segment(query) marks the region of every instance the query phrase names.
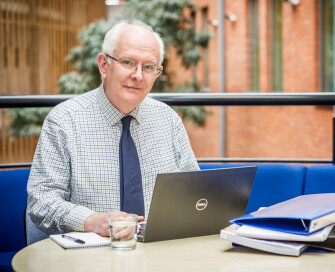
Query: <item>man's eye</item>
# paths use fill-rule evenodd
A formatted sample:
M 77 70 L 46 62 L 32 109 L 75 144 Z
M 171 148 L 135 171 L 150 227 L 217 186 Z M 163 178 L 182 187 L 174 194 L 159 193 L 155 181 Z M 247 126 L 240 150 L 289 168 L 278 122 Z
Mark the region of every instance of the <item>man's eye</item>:
M 134 66 L 134 61 L 128 60 L 123 60 L 122 59 L 121 64 L 125 66 L 132 67 L 136 66 L 135 64 Z
M 144 65 L 143 68 L 145 71 L 149 71 L 150 72 L 154 70 L 154 66 L 152 65 Z

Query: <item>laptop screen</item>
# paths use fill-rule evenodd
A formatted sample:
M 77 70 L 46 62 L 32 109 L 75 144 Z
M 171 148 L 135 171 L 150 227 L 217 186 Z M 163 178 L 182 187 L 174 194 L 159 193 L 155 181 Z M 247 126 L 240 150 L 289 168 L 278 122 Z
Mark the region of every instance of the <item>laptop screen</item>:
M 146 226 L 144 238 L 144 242 L 165 240 L 198 236 L 215 234 L 219 234 L 220 230 L 229 225 L 229 220 L 244 214 L 246 209 L 256 172 L 256 166 L 250 166 L 246 167 L 239 167 L 175 173 L 158 174 Z

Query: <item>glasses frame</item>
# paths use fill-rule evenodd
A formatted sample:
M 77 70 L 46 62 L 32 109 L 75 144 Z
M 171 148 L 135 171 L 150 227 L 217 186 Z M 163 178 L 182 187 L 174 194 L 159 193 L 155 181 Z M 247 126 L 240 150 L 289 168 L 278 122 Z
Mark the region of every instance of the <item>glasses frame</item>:
M 155 64 L 156 72 L 154 72 L 154 75 L 157 75 L 161 73 L 162 72 L 162 68 L 156 65 Z M 115 61 L 119 64 L 120 64 L 120 60 L 108 54 L 104 53 L 106 56 L 107 57 L 108 57 Z M 135 71 L 137 70 L 138 64 L 138 62 L 136 68 L 135 66 Z M 143 66 L 141 66 L 142 68 L 142 72 L 143 70 Z

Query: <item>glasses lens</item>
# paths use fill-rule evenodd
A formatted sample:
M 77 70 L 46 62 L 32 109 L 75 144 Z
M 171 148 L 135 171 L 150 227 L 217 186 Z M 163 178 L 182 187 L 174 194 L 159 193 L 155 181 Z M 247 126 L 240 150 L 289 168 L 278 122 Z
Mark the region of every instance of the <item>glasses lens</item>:
M 135 61 L 130 59 L 121 58 L 123 59 L 119 59 L 119 64 L 121 64 L 121 66 L 127 69 L 136 69 L 138 65 L 139 64 Z M 155 65 L 151 64 L 146 64 L 142 65 L 142 71 L 146 73 L 155 74 L 159 74 L 161 71 L 161 69 Z
M 132 69 L 136 67 L 137 67 L 137 63 L 135 61 L 127 59 L 120 59 L 119 62 L 124 68 L 128 69 Z
M 153 73 L 155 70 L 155 66 L 153 65 L 148 64 L 144 64 L 142 68 L 143 71 L 147 73 Z

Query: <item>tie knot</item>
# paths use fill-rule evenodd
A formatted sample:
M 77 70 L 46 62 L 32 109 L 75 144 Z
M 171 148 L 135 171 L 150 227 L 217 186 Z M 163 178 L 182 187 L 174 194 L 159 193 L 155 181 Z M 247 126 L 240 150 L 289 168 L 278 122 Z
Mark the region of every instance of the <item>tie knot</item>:
M 132 117 L 133 116 L 128 115 L 128 116 L 123 117 L 121 120 L 123 128 L 123 130 L 129 130 Z

